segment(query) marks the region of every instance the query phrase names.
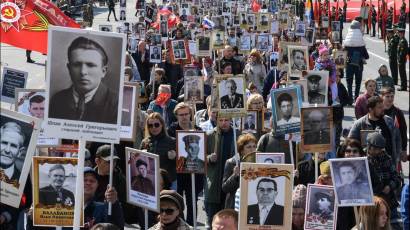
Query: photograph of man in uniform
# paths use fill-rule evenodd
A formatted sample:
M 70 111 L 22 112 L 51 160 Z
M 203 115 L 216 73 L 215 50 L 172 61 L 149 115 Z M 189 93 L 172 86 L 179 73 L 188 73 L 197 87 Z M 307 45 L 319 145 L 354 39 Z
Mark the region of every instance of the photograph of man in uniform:
M 274 179 L 270 178 L 261 178 L 257 184 L 256 190 L 256 194 L 258 202 L 257 204 L 252 204 L 247 206 L 247 224 L 260 225 L 283 225 L 284 207 L 275 203 L 275 200 L 278 194 L 277 187 L 277 183 Z
M 339 177 L 335 181 L 336 192 L 338 201 L 342 204 L 347 202 L 348 203 L 371 203 L 372 199 L 371 198 L 373 194 L 370 189 L 370 185 L 367 179 L 367 173 L 365 165 L 365 161 L 361 160 L 361 164 L 358 166 L 364 166 L 359 168 L 351 161 L 337 161 L 331 162 L 334 169 L 334 173 Z
M 320 82 L 322 77 L 319 75 L 313 74 L 307 76 L 308 84 L 308 100 L 309 104 L 325 104 L 326 100 L 326 96 L 325 95 L 321 93 L 321 87 Z
M 204 160 L 199 158 L 200 155 L 204 156 L 204 153 L 200 153 L 201 148 L 200 143 L 200 136 L 192 134 L 183 137 L 182 140 L 184 143 L 185 148 L 184 149 L 186 153 L 186 157 L 182 156 L 178 158 L 178 165 L 182 165 L 181 171 L 193 172 L 202 171 L 204 170 L 205 166 Z M 203 146 L 202 149 L 204 148 Z
M 155 194 L 155 188 L 152 182 L 147 176 L 147 169 L 148 165 L 144 160 L 140 159 L 139 158 L 136 162 L 136 167 L 138 171 L 138 175 L 133 177 L 131 180 L 131 189 L 149 195 L 154 196 Z
M 248 25 L 250 26 L 254 26 L 255 20 L 255 15 L 253 14 L 248 14 L 247 17 Z
M 161 57 L 160 48 L 156 46 L 151 46 L 150 49 L 150 57 L 151 61 L 154 61 L 161 60 Z
M 260 25 L 263 26 L 267 26 L 269 21 L 268 22 L 268 18 L 266 14 L 262 14 L 261 17 Z
M 75 39 L 68 48 L 68 60 L 67 67 L 71 79 L 72 85 L 68 88 L 56 93 L 51 98 L 49 109 L 49 118 L 66 119 L 70 120 L 87 121 L 114 124 L 117 122 L 118 101 L 118 94 L 111 89 L 102 82 L 108 71 L 108 57 L 106 52 L 102 46 L 94 40 L 82 36 Z
M 334 196 L 329 192 L 331 191 L 317 191 L 311 199 L 313 199 L 313 203 L 311 200 L 312 207 L 309 207 L 311 212 L 311 214 L 318 216 L 323 219 L 328 220 L 333 220 L 334 216 Z
M 244 108 L 244 101 L 243 94 L 240 93 L 236 91 L 238 87 L 236 81 L 233 79 L 228 79 L 221 83 L 223 84 L 225 89 L 226 95 L 222 96 L 220 100 L 220 104 L 222 109 L 239 108 Z
M 313 42 L 314 30 L 312 29 L 307 29 L 305 35 L 305 37 L 307 41 L 309 44 L 310 46 Z
M 281 119 L 277 121 L 277 125 L 280 126 L 298 122 L 300 122 L 300 115 L 299 117 L 293 116 L 293 109 L 294 105 L 292 96 L 290 94 L 286 93 L 281 93 L 277 98 L 277 104 L 280 108 L 278 109 Z
M 120 13 L 120 19 L 121 21 L 125 21 L 126 19 L 126 14 L 125 10 L 121 10 Z
M 214 39 L 215 39 L 214 42 L 214 46 L 219 46 L 223 45 L 223 38 L 222 40 L 221 35 L 220 33 L 216 33 Z
M 55 205 L 59 204 L 66 207 L 74 207 L 75 201 L 73 192 L 63 188 L 66 178 L 65 169 L 63 165 L 59 164 L 54 164 L 49 170 L 48 175 L 49 179 L 49 185 L 45 187 L 39 189 L 39 203 L 43 205 Z
M 161 37 L 166 37 L 164 38 L 168 37 L 168 28 L 167 30 L 168 26 L 167 21 L 161 21 L 160 24 L 160 29 Z
M 187 97 L 186 97 L 188 101 L 202 101 L 201 94 L 201 90 L 199 87 L 199 79 L 192 79 L 191 77 L 191 80 L 187 82 Z M 198 78 L 197 76 L 196 78 Z
M 296 25 L 297 28 L 295 32 L 296 35 L 299 36 L 304 36 L 305 32 L 305 24 L 302 22 L 297 23 L 297 27 Z
M 198 38 L 198 44 L 199 42 L 198 49 L 200 51 L 209 51 L 210 49 L 210 38 L 205 36 L 202 36 Z
M 304 126 L 304 144 L 306 145 L 329 144 L 330 144 L 330 129 L 327 118 L 324 113 L 319 109 L 313 109 L 315 110 L 311 110 L 306 119 L 306 120 L 303 121 L 305 125 Z
M 246 118 L 244 119 L 243 130 L 249 131 L 252 132 L 256 132 L 256 123 L 257 125 L 256 118 L 256 113 L 252 111 L 250 112 L 248 112 Z
M 248 35 L 244 35 L 240 37 L 240 50 L 250 50 L 251 48 L 251 37 Z
M 243 25 L 247 25 L 247 18 L 245 13 L 242 13 L 241 16 L 241 24 Z
M 307 70 L 307 64 L 305 58 L 305 53 L 303 50 L 297 49 L 292 49 L 291 53 L 291 71 L 294 72 L 300 72 L 304 70 Z

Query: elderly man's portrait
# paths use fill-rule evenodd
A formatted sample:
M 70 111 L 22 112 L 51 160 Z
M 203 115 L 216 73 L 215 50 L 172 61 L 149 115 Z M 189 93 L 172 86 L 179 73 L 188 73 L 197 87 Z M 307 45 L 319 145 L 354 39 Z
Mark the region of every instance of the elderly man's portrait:
M 244 108 L 245 105 L 244 92 L 243 78 L 239 78 L 233 77 L 219 82 L 218 89 L 220 100 L 220 108 L 223 109 Z
M 114 33 L 86 32 L 91 34 L 80 34 L 55 28 L 52 32 L 51 45 L 51 50 L 49 60 L 50 64 L 49 81 L 49 96 L 48 119 L 60 119 L 78 121 L 83 121 L 113 124 L 117 124 L 118 119 L 120 84 L 123 74 L 121 63 L 121 59 L 112 57 L 122 57 L 123 39 Z
M 254 133 L 256 134 L 258 126 L 257 128 L 258 120 L 257 122 L 258 117 L 257 115 L 257 111 L 247 111 L 246 117 L 242 118 L 242 128 L 243 132 Z
M 309 183 L 307 193 L 307 206 L 305 214 L 305 229 L 313 229 L 320 227 L 320 229 L 334 229 L 336 224 L 336 211 L 337 207 L 335 204 L 335 194 L 333 186 L 318 185 L 310 184 Z
M 331 143 L 331 110 L 327 107 L 319 107 L 317 108 L 311 107 L 309 108 L 302 108 L 303 114 L 302 120 L 303 124 L 302 137 L 304 145 L 322 145 Z
M 308 69 L 308 51 L 306 46 L 288 46 L 289 64 L 290 69 L 289 70 L 292 76 L 299 76 L 299 78 L 302 74 L 301 72 Z
M 309 104 L 327 105 L 327 101 L 328 101 L 327 97 L 328 85 L 328 71 L 308 71 L 308 73 L 305 77 L 306 80 L 307 78 L 308 94 L 308 100 Z
M 177 133 L 177 172 L 184 173 L 205 173 L 205 132 L 185 132 L 181 131 Z
M 368 163 L 366 156 L 360 158 L 353 158 L 333 159 L 329 161 L 330 163 L 332 176 L 337 198 L 338 206 L 352 206 L 369 205 L 373 205 L 373 194 Z
M 67 166 L 60 164 L 45 164 L 39 166 L 39 190 L 38 194 L 39 196 L 38 203 L 44 205 L 60 205 L 64 207 L 74 207 L 75 201 L 74 192 L 75 180 L 74 173 L 76 173 L 72 167 L 70 171 Z
M 257 152 L 256 155 L 256 163 L 274 164 L 284 164 L 285 162 L 285 158 L 284 153 L 261 153 Z
M 199 76 L 187 76 L 185 77 L 184 86 L 184 95 L 185 101 L 189 102 L 193 102 L 196 103 L 196 102 L 201 103 L 203 102 L 203 89 L 204 85 L 203 78 Z
M 148 47 L 150 48 L 150 62 L 153 63 L 161 63 L 162 60 L 161 55 L 161 46 L 152 46 Z

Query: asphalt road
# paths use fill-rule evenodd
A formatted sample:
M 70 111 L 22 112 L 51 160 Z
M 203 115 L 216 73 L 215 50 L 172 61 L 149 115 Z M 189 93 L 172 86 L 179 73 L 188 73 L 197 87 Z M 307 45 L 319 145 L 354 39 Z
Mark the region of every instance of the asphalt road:
M 33 64 L 26 63 L 25 50 L 9 46 L 5 44 L 1 44 L 0 49 L 0 53 L 1 57 L 0 62 L 1 67 L 6 66 L 29 72 L 27 86 L 26 88 L 37 89 L 45 88 L 45 78 L 46 74 L 45 69 L 47 56 L 41 54 L 36 52 L 32 52 L 32 58 L 37 62 Z M 385 53 L 383 40 L 370 37 L 366 34 L 364 37 L 370 58 L 364 68 L 363 81 L 369 78 L 376 78 L 378 75 L 377 69 L 382 64 L 388 65 L 387 53 Z M 98 7 L 94 9 L 95 15 L 93 29 L 99 30 L 97 26 L 111 24 L 115 28 L 120 25 L 120 22 L 115 22 L 112 15 L 111 18 L 111 22 L 107 22 L 108 9 L 105 7 Z M 396 92 L 395 104 L 404 112 L 406 119 L 407 126 L 409 126 L 409 92 Z M 198 229 L 204 229 L 204 224 L 206 217 L 203 207 L 203 196 L 198 203 Z M 343 124 L 343 127 L 350 128 L 354 121 L 354 112 L 353 108 L 345 108 L 345 116 Z M 129 22 L 136 21 L 134 6 L 135 6 L 135 0 L 127 1 L 127 18 Z M 409 166 L 409 162 L 403 164 L 404 173 L 407 177 L 406 180 L 408 184 Z M 407 40 L 409 40 L 409 25 L 407 24 L 406 32 Z M 9 108 L 11 106 L 2 102 L 0 107 Z M 127 229 L 136 229 L 138 226 L 128 226 Z M 344 34 L 347 32 L 348 24 L 345 24 Z M 409 75 L 409 68 L 407 64 L 407 72 Z M 116 7 L 117 13 L 118 11 L 118 4 Z M 347 84 L 343 79 L 343 83 Z M 362 85 L 361 91 L 363 91 L 363 87 Z M 119 17 L 119 12 L 116 16 Z

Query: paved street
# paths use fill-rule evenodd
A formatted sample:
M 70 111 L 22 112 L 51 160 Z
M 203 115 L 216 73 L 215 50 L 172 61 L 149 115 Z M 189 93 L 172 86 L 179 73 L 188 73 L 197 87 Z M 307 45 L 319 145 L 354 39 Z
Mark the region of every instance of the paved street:
M 7 66 L 25 71 L 29 73 L 28 83 L 26 88 L 38 89 L 45 88 L 45 74 L 46 56 L 36 52 L 32 52 L 32 59 L 37 62 L 33 64 L 26 63 L 25 50 L 9 46 L 5 44 L 1 44 L 0 50 L 1 60 L 1 67 Z M 365 34 L 365 41 L 370 57 L 364 70 L 363 77 L 363 81 L 369 78 L 376 78 L 378 75 L 377 69 L 382 64 L 388 65 L 387 53 L 384 52 L 384 45 L 383 40 L 372 38 Z M 95 15 L 93 29 L 98 30 L 98 26 L 101 25 L 112 24 L 115 31 L 116 26 L 120 26 L 120 22 L 115 22 L 112 15 L 111 18 L 111 22 L 107 22 L 108 9 L 105 7 L 96 7 L 94 9 Z M 407 126 L 409 126 L 409 93 L 396 91 L 396 105 L 403 110 L 404 114 L 405 114 Z M 127 18 L 129 22 L 136 21 L 135 12 L 135 0 L 129 0 L 127 3 Z M 354 121 L 354 112 L 353 108 L 346 108 L 343 126 L 346 127 L 350 127 Z M 205 221 L 205 213 L 203 209 L 202 197 L 199 203 L 198 214 L 199 225 L 202 226 Z M 408 178 L 409 162 L 403 165 L 408 184 Z M 409 40 L 409 25 L 407 24 L 406 32 L 407 40 Z M 10 105 L 9 105 L 2 103 L 1 106 L 8 109 Z M 345 24 L 344 34 L 347 32 L 348 24 Z M 119 19 L 118 5 L 116 7 L 117 16 Z M 409 65 L 407 65 L 407 72 L 409 75 Z M 135 226 L 129 227 L 135 229 Z M 345 84 L 347 83 L 343 80 Z M 361 90 L 363 91 L 363 86 Z

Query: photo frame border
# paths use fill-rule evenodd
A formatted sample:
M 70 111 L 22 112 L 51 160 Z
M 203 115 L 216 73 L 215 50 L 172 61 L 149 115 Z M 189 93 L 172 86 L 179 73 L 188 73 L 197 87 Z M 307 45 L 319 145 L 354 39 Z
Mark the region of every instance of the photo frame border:
M 316 107 L 302 107 L 301 110 L 301 122 L 300 131 L 302 139 L 301 144 L 302 149 L 301 147 L 303 153 L 327 152 L 331 151 L 333 143 L 334 134 L 333 133 L 333 108 L 330 106 L 320 106 Z M 329 128 L 330 142 L 329 144 L 308 144 L 310 145 L 305 144 L 304 135 L 305 135 L 304 130 L 305 125 L 304 122 L 304 116 L 307 111 L 314 110 L 318 110 L 316 109 L 323 110 L 329 110 L 329 115 L 326 120 L 329 124 Z
M 176 165 L 177 173 L 190 174 L 202 174 L 206 175 L 207 171 L 208 162 L 207 161 L 207 136 L 205 131 L 193 131 L 177 130 L 176 135 Z M 196 134 L 203 135 L 204 141 L 204 170 L 201 172 L 194 171 L 178 170 L 179 153 L 180 149 L 178 147 L 179 136 L 183 134 Z
M 136 136 L 136 124 L 137 120 L 136 117 L 138 101 L 138 83 L 134 82 L 124 82 L 124 88 L 127 87 L 132 87 L 133 89 L 133 94 L 135 94 L 133 98 L 132 97 L 133 101 L 131 105 L 131 106 L 134 105 L 133 110 L 133 111 L 131 114 L 131 137 L 121 137 L 122 130 L 121 129 L 123 127 L 121 124 L 120 131 L 120 140 L 123 141 L 134 141 Z

